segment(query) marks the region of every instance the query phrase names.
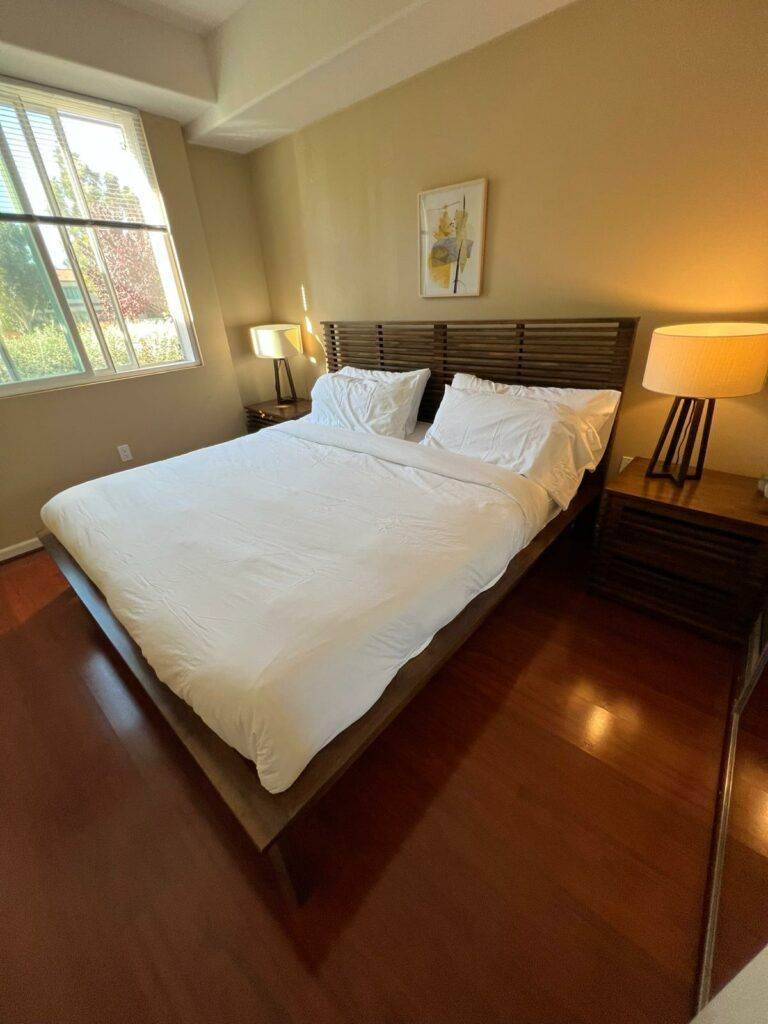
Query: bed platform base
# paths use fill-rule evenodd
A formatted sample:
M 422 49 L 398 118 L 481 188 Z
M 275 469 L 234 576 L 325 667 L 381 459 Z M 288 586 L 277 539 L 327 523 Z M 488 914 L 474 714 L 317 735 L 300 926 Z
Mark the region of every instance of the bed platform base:
M 519 581 L 548 547 L 600 496 L 599 480 L 585 481 L 568 509 L 560 513 L 512 560 L 503 576 L 494 586 L 476 597 L 458 616 L 438 632 L 426 649 L 401 668 L 376 704 L 315 756 L 296 782 L 284 793 L 271 794 L 260 784 L 254 765 L 223 741 L 186 704 L 161 682 L 137 645 L 111 611 L 103 595 L 61 543 L 49 532 L 40 533 L 41 542 L 110 643 L 234 814 L 260 852 L 268 854 L 282 889 L 300 902 L 308 895 L 297 853 L 291 846 L 288 826 L 319 799 L 401 711 Z

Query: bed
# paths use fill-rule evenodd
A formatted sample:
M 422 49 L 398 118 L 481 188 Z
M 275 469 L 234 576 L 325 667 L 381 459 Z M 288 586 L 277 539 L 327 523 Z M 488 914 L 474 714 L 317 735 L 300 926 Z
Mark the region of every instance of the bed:
M 299 420 L 181 457 L 81 485 L 56 497 L 45 509 L 43 542 L 99 625 L 262 852 L 269 853 L 286 887 L 303 896 L 298 859 L 290 843 L 290 824 L 332 785 L 569 524 L 598 498 L 607 455 L 563 511 L 538 484 L 505 470 L 404 440 L 308 425 Z M 458 371 L 516 384 L 623 389 L 637 320 L 494 321 L 443 323 L 324 323 L 329 371 L 348 365 L 365 369 L 432 369 L 418 417 L 432 420 L 444 387 Z

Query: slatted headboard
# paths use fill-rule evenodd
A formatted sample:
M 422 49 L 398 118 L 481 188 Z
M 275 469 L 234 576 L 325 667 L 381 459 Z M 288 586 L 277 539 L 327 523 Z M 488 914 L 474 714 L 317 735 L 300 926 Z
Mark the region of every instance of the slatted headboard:
M 325 344 L 329 371 L 335 371 L 345 364 L 361 368 L 397 371 L 429 367 L 431 373 L 418 418 L 432 421 L 446 386 L 457 372 L 467 372 L 509 384 L 624 389 L 638 318 L 493 320 L 428 322 L 408 321 L 373 322 L 323 321 Z

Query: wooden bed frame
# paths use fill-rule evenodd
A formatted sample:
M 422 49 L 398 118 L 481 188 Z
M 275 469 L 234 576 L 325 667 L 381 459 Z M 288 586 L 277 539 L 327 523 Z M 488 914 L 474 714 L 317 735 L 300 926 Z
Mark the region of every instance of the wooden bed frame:
M 331 787 L 335 781 L 399 713 L 580 513 L 598 500 L 610 452 L 610 444 L 598 470 L 585 480 L 568 509 L 560 513 L 512 560 L 501 579 L 467 605 L 459 615 L 439 631 L 427 647 L 400 669 L 381 697 L 369 711 L 322 749 L 288 790 L 275 796 L 261 786 L 254 765 L 212 732 L 189 706 L 160 681 L 136 644 L 110 610 L 102 594 L 59 541 L 48 532 L 41 533 L 41 541 L 97 624 L 235 815 L 260 852 L 269 854 L 283 889 L 300 903 L 306 895 L 299 856 L 291 844 L 290 825 Z M 471 372 L 499 382 L 623 390 L 638 318 L 518 320 L 435 322 L 324 322 L 328 367 L 332 372 L 343 365 L 401 371 L 429 366 L 432 372 L 420 409 L 419 419 L 432 420 L 445 386 L 456 372 Z

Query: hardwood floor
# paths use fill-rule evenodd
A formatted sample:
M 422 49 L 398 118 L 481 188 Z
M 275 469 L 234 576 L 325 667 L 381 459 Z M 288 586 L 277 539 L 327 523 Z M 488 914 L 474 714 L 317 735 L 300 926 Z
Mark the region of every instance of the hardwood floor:
M 584 554 L 570 541 L 546 558 L 299 826 L 317 887 L 300 910 L 285 909 L 248 841 L 168 728 L 114 657 L 47 557 L 40 552 L 0 567 L 0 619 L 2 880 L 0 1017 L 10 1022 L 190 1024 L 320 1022 L 392 1024 L 678 1023 L 689 1020 L 710 828 L 730 670 L 728 650 L 583 591 Z

